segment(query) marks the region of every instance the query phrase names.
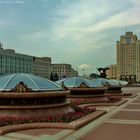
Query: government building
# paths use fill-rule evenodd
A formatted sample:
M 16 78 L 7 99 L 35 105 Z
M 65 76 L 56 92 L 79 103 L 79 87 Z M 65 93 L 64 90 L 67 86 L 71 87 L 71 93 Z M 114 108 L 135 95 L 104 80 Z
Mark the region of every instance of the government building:
M 10 49 L 6 49 L 0 48 L 0 75 L 17 73 L 32 73 L 33 67 L 32 68 L 33 60 L 32 56 L 25 55 L 23 54 L 15 53 L 15 50 Z
M 0 75 L 10 74 L 17 73 L 30 73 L 43 77 L 50 79 L 51 67 L 51 58 L 49 57 L 38 57 L 26 55 L 24 54 L 16 53 L 15 50 L 11 49 L 4 49 L 3 50 L 2 45 L 0 42 Z
M 115 64 L 111 64 L 113 65 L 109 65 L 108 68 L 110 68 L 106 71 L 107 77 L 107 78 L 112 79 L 117 79 L 117 65 Z
M 17 53 L 16 53 L 14 49 L 4 49 L 3 50 L 2 45 L 0 42 L 0 76 L 3 75 L 7 74 L 22 73 L 29 73 L 37 75 L 45 78 L 50 79 L 51 75 L 51 73 L 55 75 L 56 74 L 58 75 L 58 79 L 63 79 L 61 78 L 67 77 L 78 76 L 78 72 L 73 69 L 70 64 L 51 64 L 51 58 L 49 57 L 39 57 L 33 56 Z
M 70 64 L 52 64 L 51 66 L 51 70 L 53 75 L 57 74 L 58 75 L 58 79 L 62 79 L 66 77 L 69 77 L 78 76 L 78 72 L 72 68 Z
M 130 83 L 139 82 L 140 80 L 140 40 L 138 40 L 137 36 L 131 32 L 126 32 L 125 35 L 122 35 L 121 34 L 119 42 L 118 40 L 116 45 L 117 55 L 117 79 L 120 79 L 129 81 Z
M 32 73 L 36 75 L 38 75 L 45 78 L 50 79 L 51 69 L 51 58 L 49 57 L 33 57 L 33 69 Z

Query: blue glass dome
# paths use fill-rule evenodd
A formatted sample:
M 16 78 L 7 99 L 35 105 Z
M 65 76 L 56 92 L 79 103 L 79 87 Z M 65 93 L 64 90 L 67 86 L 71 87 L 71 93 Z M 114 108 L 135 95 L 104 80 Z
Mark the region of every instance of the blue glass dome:
M 81 77 L 69 77 L 71 78 L 66 78 L 56 81 L 56 83 L 62 86 L 62 82 L 66 87 L 73 87 L 71 88 L 75 87 L 78 87 L 83 83 L 87 85 L 89 87 L 102 87 L 102 85 L 100 83 L 94 82 L 91 80 Z
M 118 80 L 119 81 L 121 85 L 127 85 L 128 83 L 128 81 Z
M 104 86 L 110 85 L 111 86 L 117 86 L 121 85 L 120 81 L 118 80 L 112 79 L 100 78 L 96 78 L 98 79 L 93 79 L 93 81 L 101 84 Z
M 0 77 L 0 91 L 9 91 L 14 88 L 16 87 L 16 85 L 20 83 L 21 82 L 23 82 L 26 86 L 27 84 L 27 87 L 32 89 L 34 91 L 49 91 L 64 90 L 59 85 L 45 78 L 40 77 L 32 74 L 18 73 L 14 74 L 5 75 Z
M 106 85 L 110 85 L 109 80 L 105 78 L 95 78 L 97 79 L 92 79 L 92 81 L 100 84 L 104 86 Z
M 62 79 L 61 79 L 55 82 L 56 83 L 60 85 L 62 85 L 63 82 L 69 78 L 64 78 Z
M 114 79 L 110 79 L 109 81 L 110 85 L 118 86 L 121 85 L 119 81 Z

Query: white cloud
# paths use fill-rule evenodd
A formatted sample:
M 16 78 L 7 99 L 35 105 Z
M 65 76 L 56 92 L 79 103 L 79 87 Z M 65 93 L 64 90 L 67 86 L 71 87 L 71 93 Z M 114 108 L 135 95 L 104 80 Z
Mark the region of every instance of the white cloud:
M 139 16 L 140 10 L 140 0 L 130 0 L 126 1 L 118 0 L 114 1 L 110 0 L 60 0 L 58 5 L 47 3 L 48 0 L 42 0 L 43 4 L 42 8 L 38 11 L 32 19 L 27 19 L 30 18 L 26 15 L 29 11 L 23 10 L 25 11 L 20 10 L 25 14 L 21 14 L 20 18 L 13 19 L 16 15 L 11 14 L 8 12 L 3 18 L 8 20 L 6 21 L 0 20 L 0 29 L 5 29 L 6 26 L 14 21 L 17 24 L 14 28 L 6 28 L 9 32 L 15 31 L 14 33 L 18 36 L 17 40 L 14 40 L 15 36 L 9 38 L 11 39 L 7 39 L 10 45 L 12 41 L 16 43 L 12 46 L 17 46 L 19 49 L 21 45 L 21 51 L 31 50 L 31 52 L 42 55 L 48 55 L 52 57 L 55 61 L 73 63 L 77 67 L 79 66 L 81 72 L 83 68 L 88 71 L 92 70 L 96 67 L 90 66 L 93 64 L 94 66 L 109 63 L 114 61 L 113 58 L 115 59 L 115 55 L 113 49 L 115 50 L 115 42 L 119 35 L 119 27 L 123 27 L 131 25 L 140 24 L 140 20 Z M 25 20 L 27 20 L 25 25 L 23 24 L 22 30 L 18 24 Z M 112 55 L 105 56 L 106 52 L 110 52 Z M 114 32 L 116 27 L 118 28 L 118 32 Z M 44 24 L 37 24 L 40 22 L 44 22 Z M 9 36 L 8 32 L 5 32 L 6 35 Z M 12 22 L 7 19 L 12 19 Z M 34 20 L 36 22 L 35 24 L 33 24 Z M 32 27 L 30 29 L 30 23 Z M 39 13 L 43 10 L 44 12 Z M 59 3 L 63 3 L 62 5 Z M 39 20 L 37 22 L 35 20 Z
M 140 3 L 140 1 L 138 0 L 129 0 L 135 5 L 139 5 Z
M 82 69 L 90 69 L 92 66 L 88 64 L 82 64 L 77 68 Z
M 96 1 L 88 0 L 86 1 L 81 1 L 77 3 L 74 3 L 74 5 L 71 5 L 64 10 L 65 11 L 66 11 L 69 16 L 69 18 L 65 19 L 64 22 L 57 26 L 56 27 L 54 30 L 54 34 L 59 41 L 60 38 L 60 40 L 68 38 L 71 38 L 78 41 L 78 40 L 82 40 L 84 38 L 83 34 L 85 34 L 85 35 L 92 32 L 98 32 L 103 30 L 106 29 L 114 27 L 123 27 L 127 25 L 131 25 L 140 24 L 140 20 L 139 16 L 140 10 L 140 2 L 137 0 L 131 0 L 132 7 L 130 8 L 124 7 L 121 13 L 121 11 L 113 15 L 110 15 L 110 12 L 111 14 L 113 10 L 118 10 L 118 6 L 115 5 L 118 4 L 119 6 L 119 1 L 115 3 L 110 1 L 110 3 L 109 4 L 105 2 L 99 2 L 99 3 Z M 105 15 L 106 16 L 105 21 L 103 18 L 101 21 L 97 21 L 98 17 Z M 58 12 L 62 12 L 62 10 L 58 10 Z M 71 7 L 71 10 L 72 11 L 68 12 L 70 9 Z M 119 7 L 123 7 L 121 4 Z M 98 6 L 98 11 L 97 9 Z
M 113 16 L 108 19 L 96 24 L 96 25 L 83 29 L 83 31 L 88 32 L 96 32 L 106 29 L 114 27 L 120 27 L 128 25 L 130 26 L 131 25 L 140 24 L 140 20 L 138 12 L 139 14 L 140 12 L 140 10 L 136 9 L 134 9 L 130 11 L 126 11 L 117 15 Z
M 1 21 L 0 22 L 0 26 L 4 26 L 5 24 L 5 22 Z
M 93 72 L 93 66 L 89 64 L 82 64 L 78 67 L 78 71 L 79 75 L 89 75 L 92 70 Z
M 23 34 L 19 37 L 21 40 L 28 41 L 35 41 L 36 42 L 46 38 L 48 36 L 47 32 L 43 31 L 35 31 L 37 32 L 32 32 Z
M 104 1 L 96 1 L 90 0 L 84 1 L 86 0 L 80 0 L 80 2 L 75 2 L 63 8 L 56 9 L 56 12 L 61 15 L 62 14 L 63 15 L 64 14 L 68 16 L 68 18 L 62 19 L 64 20 L 60 23 L 56 24 L 55 28 L 53 29 L 53 33 L 52 35 L 54 39 L 54 41 L 59 41 L 68 40 L 74 41 L 76 45 L 77 43 L 78 48 L 72 48 L 74 49 L 78 52 L 83 53 L 92 49 L 92 50 L 101 47 L 103 47 L 103 45 L 98 45 L 97 41 L 104 39 L 104 35 L 100 34 L 100 32 L 106 29 L 117 27 L 124 27 L 127 25 L 131 25 L 140 24 L 140 20 L 139 15 L 140 11 L 139 8 L 140 4 L 139 1 L 135 0 L 134 1 L 132 0 L 131 2 L 133 6 L 129 7 L 130 8 L 125 7 L 127 2 L 122 3 L 122 5 L 118 6 L 120 1 L 119 0 L 114 2 L 110 1 L 110 3 L 108 3 Z M 111 11 L 117 11 L 117 10 L 119 11 L 114 13 Z M 105 17 L 98 20 L 97 19 L 101 17 Z M 101 43 L 103 42 L 102 40 Z
M 61 8 L 56 12 L 60 14 L 64 13 L 68 15 L 68 18 L 64 19 L 62 23 L 60 25 L 58 24 L 54 30 L 54 34 L 56 38 L 56 39 L 60 40 L 65 39 L 71 37 L 69 38 L 75 39 L 79 39 L 83 38 L 83 28 L 84 28 L 89 25 L 86 24 L 91 24 L 91 22 L 96 20 L 97 17 L 100 13 L 105 12 L 102 8 L 100 10 L 96 10 L 94 6 L 91 6 L 94 4 L 93 1 L 89 0 L 88 1 L 84 1 L 76 2 L 72 4 L 67 6 L 65 9 L 61 10 Z
M 7 27 L 13 25 L 14 25 L 16 24 L 12 21 L 7 19 L 5 20 L 0 20 L 0 27 Z

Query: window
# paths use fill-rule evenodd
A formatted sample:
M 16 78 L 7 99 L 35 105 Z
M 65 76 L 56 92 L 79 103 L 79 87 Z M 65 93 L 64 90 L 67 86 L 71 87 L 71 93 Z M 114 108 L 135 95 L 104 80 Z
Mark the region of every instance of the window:
M 127 37 L 125 38 L 126 44 L 131 44 L 131 38 L 130 37 Z

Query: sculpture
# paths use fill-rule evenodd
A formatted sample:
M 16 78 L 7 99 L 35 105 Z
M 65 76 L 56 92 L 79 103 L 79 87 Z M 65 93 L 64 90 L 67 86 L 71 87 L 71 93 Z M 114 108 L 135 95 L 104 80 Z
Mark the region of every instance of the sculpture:
M 106 78 L 107 74 L 106 76 L 106 71 L 110 68 L 106 67 L 104 68 L 97 68 L 97 69 L 100 73 L 100 77 L 102 78 Z

